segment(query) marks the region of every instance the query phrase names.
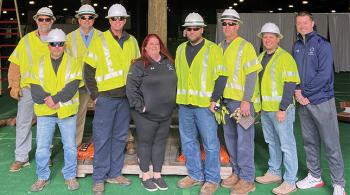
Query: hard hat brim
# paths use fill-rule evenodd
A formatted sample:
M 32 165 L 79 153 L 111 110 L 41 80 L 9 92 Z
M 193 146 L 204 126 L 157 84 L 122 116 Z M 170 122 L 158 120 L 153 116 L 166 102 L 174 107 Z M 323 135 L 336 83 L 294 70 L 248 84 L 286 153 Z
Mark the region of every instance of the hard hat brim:
M 279 33 L 269 32 L 259 32 L 257 35 L 258 37 L 262 39 L 264 33 L 271 33 L 276 34 L 278 38 L 283 39 L 283 35 Z
M 107 16 L 104 18 L 108 19 L 114 17 L 127 17 L 127 18 L 131 16 L 129 15 L 115 15 L 113 16 Z
M 56 18 L 56 17 L 52 15 L 48 14 L 46 14 L 40 13 L 42 14 L 37 14 L 33 16 L 33 19 L 36 21 L 39 15 L 40 16 L 43 15 L 41 16 L 46 16 L 51 17 L 55 22 Z
M 97 13 L 89 12 L 82 12 L 78 13 L 78 11 L 76 15 L 75 13 L 75 18 L 78 18 L 79 19 L 81 15 L 94 15 L 95 19 L 98 18 L 99 15 Z
M 243 24 L 243 21 L 239 19 L 234 19 L 230 17 L 222 17 L 217 21 L 222 22 L 224 20 L 229 20 L 234 21 L 240 24 Z
M 181 26 L 186 27 L 205 27 L 208 25 L 204 24 L 192 23 L 194 24 L 184 24 Z

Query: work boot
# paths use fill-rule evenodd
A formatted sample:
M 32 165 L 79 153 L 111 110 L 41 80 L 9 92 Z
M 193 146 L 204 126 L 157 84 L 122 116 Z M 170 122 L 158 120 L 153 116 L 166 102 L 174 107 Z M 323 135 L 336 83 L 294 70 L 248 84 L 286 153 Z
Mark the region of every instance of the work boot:
M 296 191 L 297 189 L 295 184 L 293 185 L 286 183 L 288 182 L 284 182 L 279 186 L 277 187 L 272 190 L 273 193 L 279 195 L 286 195 Z
M 222 180 L 221 185 L 222 187 L 227 188 L 231 188 L 239 181 L 239 177 L 234 173 L 233 173 L 227 178 Z
M 200 191 L 200 195 L 211 195 L 215 193 L 215 192 L 218 188 L 218 184 L 216 184 L 209 182 L 205 182 Z
M 282 181 L 282 177 L 277 175 L 273 175 L 271 172 L 267 171 L 264 175 L 265 176 L 260 176 L 255 179 L 258 183 L 265 184 L 277 183 L 281 183 Z
M 104 183 L 95 183 L 93 186 L 93 190 L 92 188 L 94 195 L 103 195 L 104 193 Z
M 132 141 L 128 141 L 126 147 L 126 152 L 128 155 L 132 155 L 136 153 L 135 146 L 134 147 L 134 142 Z
M 127 186 L 131 184 L 131 180 L 130 180 L 127 178 L 121 175 L 114 178 L 112 178 L 106 179 L 107 184 L 108 183 L 116 184 L 120 185 Z
M 75 178 L 73 179 L 65 180 L 65 184 L 67 185 L 68 189 L 69 190 L 73 191 L 79 189 L 80 186 L 77 180 Z
M 238 183 L 231 188 L 231 192 L 230 195 L 246 195 L 250 192 L 256 191 L 255 190 L 255 183 L 248 182 L 242 179 L 240 179 Z
M 187 176 L 183 178 L 177 182 L 177 186 L 182 189 L 189 188 L 197 185 L 201 185 L 203 182 L 192 179 L 190 176 Z
M 49 180 L 40 180 L 40 179 L 36 181 L 31 187 L 31 191 L 33 192 L 37 192 L 43 190 L 44 187 L 48 184 L 49 184 Z
M 16 161 L 15 162 L 11 164 L 9 171 L 12 172 L 16 172 L 20 170 L 21 170 L 22 167 L 25 167 L 30 165 L 29 161 L 24 162 Z

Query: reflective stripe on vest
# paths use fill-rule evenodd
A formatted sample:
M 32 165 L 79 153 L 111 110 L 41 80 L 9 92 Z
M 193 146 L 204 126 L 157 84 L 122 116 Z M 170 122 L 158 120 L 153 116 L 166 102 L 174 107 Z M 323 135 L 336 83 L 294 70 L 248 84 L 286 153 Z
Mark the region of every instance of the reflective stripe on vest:
M 281 101 L 282 97 L 283 96 L 278 96 L 277 86 L 276 79 L 276 70 L 275 65 L 276 67 L 277 62 L 280 57 L 284 52 L 280 52 L 276 57 L 272 63 L 270 70 L 271 82 L 271 86 L 272 92 L 271 96 L 262 96 L 263 101 Z
M 68 101 L 63 103 L 61 102 L 59 102 L 60 107 L 69 106 L 74 104 L 78 104 L 79 102 L 79 97 L 76 97 Z
M 26 36 L 24 37 L 26 50 L 28 56 L 29 66 L 32 67 L 33 63 L 32 55 L 30 47 L 29 39 L 28 37 L 30 36 Z M 22 79 L 26 79 L 26 78 L 30 77 L 30 72 L 28 71 L 26 72 L 24 72 L 22 76 Z
M 190 90 L 182 89 L 178 89 L 177 92 L 178 94 L 183 95 L 190 94 L 188 95 L 193 95 L 201 97 L 211 97 L 212 93 L 210 92 L 206 92 L 206 87 L 207 73 L 209 54 L 209 47 L 207 47 L 205 52 L 204 55 L 202 70 L 201 81 L 201 88 L 198 92 L 198 90 L 194 90 L 188 89 Z M 182 62 L 182 60 L 183 54 L 182 56 L 183 47 L 185 47 L 185 45 L 179 49 L 180 57 L 179 61 Z
M 77 57 L 77 40 L 78 32 L 76 29 L 76 31 L 72 33 L 72 53 L 74 57 Z
M 235 64 L 235 68 L 233 74 L 233 79 L 232 81 L 227 83 L 227 87 L 229 88 L 236 89 L 242 91 L 244 90 L 243 86 L 238 84 L 237 85 L 238 78 L 238 74 L 240 70 L 241 56 L 242 58 L 243 49 L 247 41 L 243 40 L 242 41 L 239 46 L 237 54 L 236 62 Z M 255 60 L 252 61 L 247 63 L 246 66 L 251 66 L 250 64 L 251 62 L 253 66 L 254 65 L 253 63 L 257 64 Z
M 96 81 L 99 82 L 113 78 L 118 77 L 123 75 L 123 70 L 115 71 L 112 66 L 111 56 L 110 54 L 106 40 L 103 34 L 100 35 L 100 36 L 103 48 L 104 55 L 106 60 L 108 71 L 111 73 L 102 76 L 96 77 Z

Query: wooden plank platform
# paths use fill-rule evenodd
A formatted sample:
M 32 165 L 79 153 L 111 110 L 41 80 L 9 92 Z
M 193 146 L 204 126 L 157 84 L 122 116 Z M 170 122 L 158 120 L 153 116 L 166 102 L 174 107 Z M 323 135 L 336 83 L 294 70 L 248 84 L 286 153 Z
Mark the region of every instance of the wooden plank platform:
M 172 124 L 172 128 L 169 137 L 167 141 L 166 149 L 165 158 L 162 170 L 162 175 L 187 175 L 187 171 L 184 163 L 178 162 L 177 159 L 179 152 L 179 138 L 178 129 L 173 127 L 177 126 Z M 138 164 L 136 154 L 130 155 L 125 154 L 124 166 L 122 170 L 122 174 L 135 174 L 140 175 L 141 171 Z M 88 174 L 92 174 L 93 172 L 92 160 L 87 161 L 78 161 L 77 177 L 84 177 Z M 232 173 L 230 165 L 221 165 L 221 177 L 224 178 L 228 177 Z M 150 166 L 150 170 L 152 170 L 152 166 Z

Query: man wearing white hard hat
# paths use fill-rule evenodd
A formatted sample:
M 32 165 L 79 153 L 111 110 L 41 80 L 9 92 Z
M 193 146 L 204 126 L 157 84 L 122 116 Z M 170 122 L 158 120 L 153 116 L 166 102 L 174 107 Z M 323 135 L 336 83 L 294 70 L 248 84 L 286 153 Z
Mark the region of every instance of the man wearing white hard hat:
M 34 111 L 37 117 L 37 135 L 36 139 L 37 145 L 35 157 L 36 159 L 36 172 L 38 179 L 31 187 L 31 191 L 40 191 L 50 182 L 50 170 L 48 165 L 51 152 L 50 147 L 54 135 L 56 123 L 58 125 L 61 135 L 61 140 L 63 145 L 64 155 L 64 166 L 62 169 L 62 174 L 65 180 L 65 184 L 68 186 L 68 190 L 75 190 L 79 188 L 79 184 L 76 179 L 77 163 L 77 153 L 75 141 L 76 125 L 76 115 L 78 111 L 79 99 L 78 87 L 82 79 L 82 71 L 81 66 L 77 65 L 77 60 L 64 52 L 65 48 L 66 35 L 61 29 L 53 29 L 47 36 L 48 47 L 50 52 L 41 57 L 37 65 L 32 67 L 31 76 L 28 82 L 30 84 L 34 105 Z
M 32 119 L 34 118 L 33 103 L 30 90 L 30 86 L 27 82 L 30 76 L 30 70 L 37 62 L 40 56 L 49 53 L 46 42 L 45 41 L 48 34 L 55 19 L 54 15 L 50 8 L 42 7 L 36 13 L 33 18 L 36 21 L 37 29 L 29 33 L 22 38 L 9 58 L 10 64 L 8 74 L 8 79 L 10 91 L 10 96 L 18 101 L 18 106 L 16 122 L 16 139 L 15 162 L 11 164 L 10 169 L 11 172 L 19 171 L 23 167 L 29 165 L 29 153 L 32 147 L 32 133 L 31 129 L 32 123 Z
M 67 35 L 67 49 L 71 55 L 77 59 L 79 66 L 83 67 L 83 59 L 86 54 L 91 41 L 93 39 L 97 38 L 101 32 L 93 27 L 95 19 L 98 15 L 95 10 L 90 4 L 85 4 L 80 7 L 75 16 L 78 20 L 79 28 L 72 32 Z M 77 116 L 77 124 L 76 141 L 76 145 L 79 146 L 82 142 L 88 103 L 90 99 L 90 96 L 86 87 L 82 81 L 79 88 L 79 108 Z
M 271 191 L 275 194 L 288 194 L 296 190 L 295 182 L 297 181 L 298 163 L 296 143 L 293 129 L 293 125 L 295 118 L 294 92 L 296 85 L 300 83 L 300 80 L 296 63 L 292 56 L 278 45 L 280 41 L 283 37 L 277 25 L 269 22 L 263 25 L 260 32 L 256 35 L 263 40 L 262 41 L 265 50 L 259 55 L 259 61 L 262 65 L 263 69 L 259 74 L 262 104 L 261 119 L 263 133 L 265 141 L 268 145 L 269 151 L 268 169 L 263 176 L 256 177 L 256 181 L 263 184 L 278 183 L 282 183 L 281 168 L 282 159 L 285 170 L 283 177 L 283 183 Z
M 222 181 L 221 186 L 231 189 L 231 194 L 247 194 L 255 189 L 255 185 L 254 181 L 255 177 L 254 152 L 254 136 L 255 134 L 254 123 L 249 121 L 254 121 L 254 113 L 260 111 L 259 90 L 257 79 L 258 75 L 262 68 L 259 62 L 254 48 L 251 43 L 239 36 L 238 32 L 242 23 L 239 15 L 234 9 L 229 8 L 222 13 L 220 20 L 225 38 L 219 45 L 224 56 L 224 63 L 228 68 L 229 75 L 223 95 L 223 102 L 230 113 L 238 112 L 243 121 L 249 122 L 243 123 L 239 122 L 227 115 L 225 117 L 226 124 L 223 125 L 226 147 L 230 156 L 230 161 L 233 173 L 227 178 Z
M 184 25 L 187 41 L 178 46 L 176 53 L 176 58 L 175 63 L 178 80 L 176 102 L 179 106 L 179 128 L 181 141 L 182 151 L 186 159 L 187 176 L 177 182 L 178 188 L 187 188 L 204 183 L 200 190 L 200 194 L 205 195 L 212 195 L 217 189 L 220 182 L 220 145 L 217 133 L 217 129 L 218 125 L 214 116 L 216 103 L 222 94 L 226 83 L 227 75 L 227 68 L 223 64 L 223 57 L 219 47 L 214 43 L 202 37 L 205 25 L 202 17 L 197 13 L 191 13 L 186 17 Z M 203 144 L 206 157 L 204 163 L 202 161 L 198 136 L 199 136 Z
M 107 18 L 110 24 L 110 29 L 104 32 L 96 39 L 91 42 L 84 60 L 84 75 L 85 83 L 90 93 L 91 98 L 95 101 L 96 107 L 93 122 L 93 132 L 94 156 L 93 169 L 94 167 L 93 178 L 93 192 L 96 194 L 104 194 L 104 182 L 122 185 L 130 185 L 132 181 L 122 176 L 121 170 L 124 164 L 124 151 L 128 134 L 130 118 L 130 110 L 128 101 L 126 97 L 126 80 L 130 65 L 132 60 L 140 57 L 139 47 L 136 39 L 131 35 L 124 31 L 126 20 L 129 16 L 124 7 L 120 4 L 114 4 L 109 8 Z

